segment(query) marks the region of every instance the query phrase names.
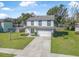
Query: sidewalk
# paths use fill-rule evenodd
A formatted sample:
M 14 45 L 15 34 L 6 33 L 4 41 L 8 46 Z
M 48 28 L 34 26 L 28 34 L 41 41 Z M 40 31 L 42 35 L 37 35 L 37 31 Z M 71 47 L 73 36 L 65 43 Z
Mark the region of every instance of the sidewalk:
M 16 49 L 4 48 L 0 48 L 0 52 L 3 53 L 13 54 L 17 54 L 21 51 L 23 50 Z
M 60 54 L 52 53 L 51 52 L 50 57 L 78 57 L 76 56 L 68 55 Z

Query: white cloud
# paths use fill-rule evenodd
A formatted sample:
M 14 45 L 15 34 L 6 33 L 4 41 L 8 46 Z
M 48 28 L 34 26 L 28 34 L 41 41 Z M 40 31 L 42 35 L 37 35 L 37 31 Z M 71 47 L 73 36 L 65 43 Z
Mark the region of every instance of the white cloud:
M 37 11 L 33 11 L 33 12 L 36 16 L 38 14 Z
M 4 3 L 0 2 L 0 8 L 3 7 L 4 7 Z
M 5 10 L 13 11 L 13 9 L 6 7 L 4 7 L 0 9 Z
M 75 1 L 73 1 L 69 3 L 70 7 L 72 7 L 75 8 L 73 7 L 78 8 L 79 7 L 79 3 Z
M 20 3 L 21 8 L 22 7 L 26 7 L 30 5 L 34 5 L 37 6 L 36 2 L 32 1 L 24 1 Z
M 15 10 L 8 7 L 5 7 L 4 3 L 2 2 L 0 2 L 0 9 L 3 10 L 7 10 L 12 11 Z
M 28 11 L 25 13 L 34 13 L 36 15 L 41 15 L 39 16 L 43 15 L 47 15 L 45 13 L 47 12 L 41 13 L 40 12 L 33 10 L 35 11 Z
M 32 13 L 37 14 L 37 11 L 27 11 L 27 13 Z
M 9 15 L 4 13 L 0 13 L 0 19 L 5 19 L 3 18 L 11 17 Z

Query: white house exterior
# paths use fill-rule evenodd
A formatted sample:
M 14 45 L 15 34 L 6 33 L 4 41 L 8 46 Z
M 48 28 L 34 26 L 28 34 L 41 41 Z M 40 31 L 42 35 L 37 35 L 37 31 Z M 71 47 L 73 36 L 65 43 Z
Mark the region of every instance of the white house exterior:
M 75 26 L 75 32 L 79 32 L 79 23 L 76 23 Z
M 26 22 L 26 26 L 25 33 L 29 33 L 30 34 L 34 32 L 37 32 L 37 35 L 40 36 L 51 36 L 53 32 L 54 26 L 54 16 L 33 16 L 35 17 L 30 17 Z

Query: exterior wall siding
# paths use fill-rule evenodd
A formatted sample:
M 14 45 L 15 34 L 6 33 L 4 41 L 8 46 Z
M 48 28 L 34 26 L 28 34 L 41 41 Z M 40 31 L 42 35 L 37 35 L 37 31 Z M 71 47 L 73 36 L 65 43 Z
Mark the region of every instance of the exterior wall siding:
M 75 32 L 79 32 L 79 28 L 75 28 Z
M 34 26 L 39 26 L 38 23 L 38 21 L 34 21 Z
M 4 30 L 4 23 L 2 21 L 1 25 Z
M 55 27 L 54 26 L 54 21 L 51 21 L 51 26 Z
M 31 26 L 31 21 L 27 21 L 27 26 Z
M 47 26 L 47 21 L 42 21 L 42 26 Z
M 39 21 L 34 21 L 34 25 L 31 25 L 31 21 L 27 21 L 27 26 L 39 26 Z M 47 21 L 42 21 L 42 26 L 47 26 Z M 51 26 L 54 26 L 54 21 L 51 21 Z
M 75 32 L 79 32 L 79 23 L 75 25 Z

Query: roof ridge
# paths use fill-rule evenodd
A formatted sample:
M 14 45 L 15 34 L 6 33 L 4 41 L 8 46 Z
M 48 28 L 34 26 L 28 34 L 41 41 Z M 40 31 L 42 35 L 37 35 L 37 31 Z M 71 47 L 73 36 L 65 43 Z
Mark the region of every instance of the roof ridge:
M 28 18 L 28 20 L 54 20 L 54 16 L 52 15 L 48 15 L 46 16 L 36 16 Z

